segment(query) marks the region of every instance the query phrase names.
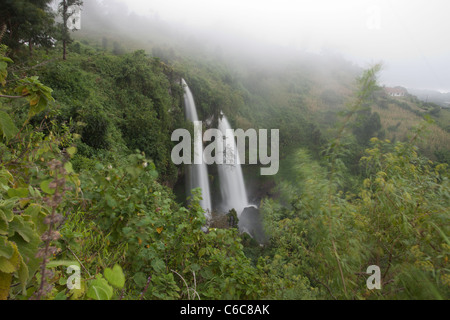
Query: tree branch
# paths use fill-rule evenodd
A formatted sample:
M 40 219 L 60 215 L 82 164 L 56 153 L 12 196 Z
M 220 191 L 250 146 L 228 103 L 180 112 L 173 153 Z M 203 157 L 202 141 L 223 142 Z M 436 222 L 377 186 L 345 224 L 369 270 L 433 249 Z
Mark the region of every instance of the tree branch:
M 1 95 L 0 93 L 0 98 L 7 98 L 14 99 L 23 98 L 29 95 L 29 94 L 24 95 L 20 96 L 15 96 L 5 95 Z

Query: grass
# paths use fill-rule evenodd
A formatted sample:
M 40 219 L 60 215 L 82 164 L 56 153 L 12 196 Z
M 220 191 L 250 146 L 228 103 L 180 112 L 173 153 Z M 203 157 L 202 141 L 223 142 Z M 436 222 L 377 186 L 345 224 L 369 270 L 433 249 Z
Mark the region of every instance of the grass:
M 383 109 L 375 105 L 372 108 L 373 112 L 378 112 L 380 115 L 382 125 L 385 130 L 387 138 L 393 141 L 406 141 L 410 136 L 413 128 L 417 127 L 423 118 L 413 112 L 400 107 L 396 104 L 390 103 L 388 109 Z M 450 145 L 450 133 L 441 128 L 438 124 L 434 123 L 429 126 L 426 138 L 418 142 L 418 147 L 424 151 L 426 155 L 433 159 L 434 157 L 433 153 L 437 150 Z

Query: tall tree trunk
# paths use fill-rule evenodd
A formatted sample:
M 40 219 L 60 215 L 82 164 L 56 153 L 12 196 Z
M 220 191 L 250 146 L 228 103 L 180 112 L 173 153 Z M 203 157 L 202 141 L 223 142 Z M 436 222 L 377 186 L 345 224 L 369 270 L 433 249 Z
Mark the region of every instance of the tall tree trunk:
M 66 40 L 63 40 L 63 60 L 66 60 Z

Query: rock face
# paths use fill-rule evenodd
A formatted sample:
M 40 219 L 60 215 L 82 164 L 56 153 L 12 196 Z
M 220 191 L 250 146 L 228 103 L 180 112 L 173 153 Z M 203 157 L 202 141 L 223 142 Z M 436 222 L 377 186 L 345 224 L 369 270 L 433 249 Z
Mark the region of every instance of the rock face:
M 268 240 L 264 231 L 262 221 L 259 210 L 254 207 L 246 207 L 239 218 L 238 226 L 240 231 L 248 233 L 251 237 L 261 244 L 265 244 Z

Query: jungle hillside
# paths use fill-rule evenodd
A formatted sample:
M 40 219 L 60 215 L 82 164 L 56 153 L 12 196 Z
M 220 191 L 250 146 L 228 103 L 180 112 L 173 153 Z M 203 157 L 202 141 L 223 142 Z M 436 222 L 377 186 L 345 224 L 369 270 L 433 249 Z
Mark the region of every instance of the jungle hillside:
M 124 8 L 110 4 L 107 11 L 95 0 L 6 0 L 0 2 L 0 300 L 448 300 L 450 296 L 449 256 L 450 252 L 450 109 L 409 92 L 393 97 L 379 79 L 384 67 L 382 61 L 365 66 L 358 65 L 333 52 L 292 52 L 282 47 L 266 47 L 264 56 L 253 55 L 262 49 L 255 44 L 248 52 L 237 46 L 232 48 L 202 41 L 157 19 L 150 20 L 132 14 L 117 16 Z M 214 128 L 223 111 L 234 128 L 279 129 L 280 170 L 273 176 L 259 175 L 260 163 L 241 166 L 250 201 L 255 204 L 265 236 L 261 242 L 239 228 L 234 214 L 215 212 L 209 220 L 200 204 L 203 190 L 195 189 L 191 198 L 185 192 L 186 168 L 172 163 L 171 152 L 177 142 L 170 140 L 173 131 L 182 127 L 192 132 L 192 124 L 185 119 L 184 100 L 183 78 L 194 94 L 198 114 L 208 128 Z M 81 8 L 82 26 L 78 31 L 69 29 L 75 6 Z M 208 179 L 213 190 L 219 190 L 221 182 L 213 168 Z M 372 265 L 379 269 L 377 287 L 371 286 Z

